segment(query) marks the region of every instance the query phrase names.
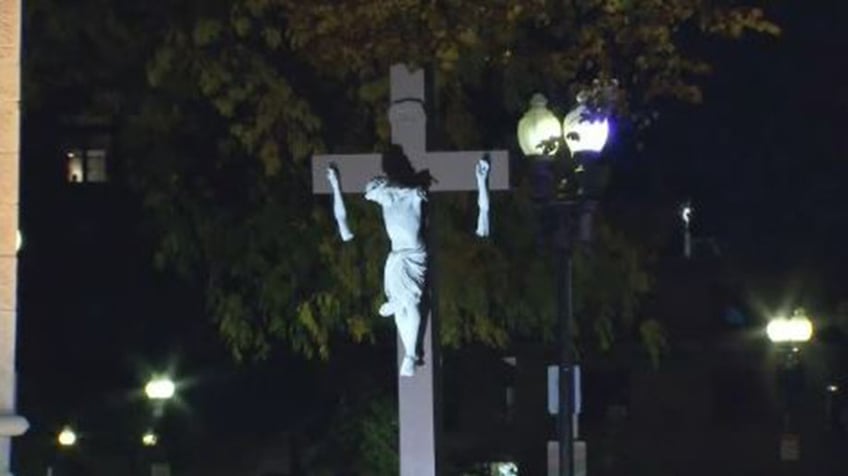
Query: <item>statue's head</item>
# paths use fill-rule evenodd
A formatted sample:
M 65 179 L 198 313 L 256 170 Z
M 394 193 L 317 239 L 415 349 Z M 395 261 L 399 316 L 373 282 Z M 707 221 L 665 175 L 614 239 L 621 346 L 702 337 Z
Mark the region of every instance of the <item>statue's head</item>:
M 403 148 L 396 144 L 391 144 L 382 155 L 381 165 L 384 173 L 391 182 L 411 186 L 416 176 L 416 172 L 409 158 L 405 153 Z
M 382 155 L 382 168 L 389 183 L 400 188 L 420 188 L 426 190 L 430 187 L 434 180 L 429 171 L 427 170 L 416 171 L 402 147 L 396 144 L 391 144 Z

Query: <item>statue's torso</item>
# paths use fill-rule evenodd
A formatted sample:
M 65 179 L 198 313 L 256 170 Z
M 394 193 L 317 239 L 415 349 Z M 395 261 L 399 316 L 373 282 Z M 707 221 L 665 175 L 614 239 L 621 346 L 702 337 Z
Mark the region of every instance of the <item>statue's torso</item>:
M 422 222 L 422 209 L 423 194 L 419 189 L 401 188 L 393 188 L 391 198 L 379 201 L 382 207 L 385 228 L 390 239 L 393 250 L 415 249 L 425 247 L 421 234 Z

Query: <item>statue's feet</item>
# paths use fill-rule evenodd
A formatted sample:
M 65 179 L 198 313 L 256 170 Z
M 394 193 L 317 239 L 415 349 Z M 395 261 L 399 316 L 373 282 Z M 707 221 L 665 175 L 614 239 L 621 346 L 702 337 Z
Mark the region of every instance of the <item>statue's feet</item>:
M 378 312 L 380 316 L 385 317 L 390 317 L 395 314 L 395 306 L 390 302 L 386 302 L 380 306 Z
M 400 367 L 400 376 L 408 377 L 412 377 L 415 373 L 416 360 L 415 357 L 405 356 L 402 361 Z

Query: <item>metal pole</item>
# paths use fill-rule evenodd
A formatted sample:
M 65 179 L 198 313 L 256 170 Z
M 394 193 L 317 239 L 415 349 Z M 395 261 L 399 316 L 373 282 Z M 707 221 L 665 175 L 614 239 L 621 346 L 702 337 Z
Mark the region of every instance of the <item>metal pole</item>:
M 559 204 L 559 222 L 563 232 L 559 237 L 557 247 L 558 258 L 557 277 L 559 340 L 558 418 L 559 436 L 559 476 L 574 476 L 573 431 L 573 392 L 572 385 L 573 379 L 571 361 L 571 323 L 573 315 L 572 297 L 572 236 L 568 212 L 568 204 Z
M 557 420 L 559 442 L 558 457 L 558 476 L 574 476 L 573 439 L 573 380 L 571 360 L 571 327 L 573 311 L 572 306 L 572 278 L 573 220 L 570 212 L 575 203 L 555 198 L 555 173 L 553 161 L 538 160 L 533 164 L 532 173 L 534 199 L 542 205 L 541 223 L 542 233 L 550 236 L 556 257 L 556 270 L 557 320 L 558 334 L 557 338 L 558 350 L 558 397 Z

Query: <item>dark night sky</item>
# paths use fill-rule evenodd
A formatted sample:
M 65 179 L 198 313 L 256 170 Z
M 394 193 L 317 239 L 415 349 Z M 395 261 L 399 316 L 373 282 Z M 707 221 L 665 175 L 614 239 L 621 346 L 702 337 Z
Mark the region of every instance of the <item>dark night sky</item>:
M 844 244 L 848 238 L 848 210 L 843 183 L 848 176 L 848 151 L 843 132 L 848 105 L 848 90 L 842 73 L 848 69 L 848 35 L 843 30 L 848 11 L 842 2 L 786 2 L 774 15 L 784 31 L 780 39 L 754 38 L 738 44 L 715 44 L 706 50 L 716 65 L 716 71 L 705 87 L 705 105 L 697 107 L 672 107 L 650 133 L 644 157 L 628 161 L 628 167 L 642 169 L 631 173 L 640 180 L 647 180 L 668 196 L 692 199 L 696 209 L 694 230 L 704 236 L 715 236 L 725 253 L 742 268 L 762 274 L 776 274 L 803 287 L 809 278 L 807 293 L 820 294 L 814 287 L 826 287 L 825 299 L 845 299 L 847 290 L 841 278 L 848 254 Z
M 620 174 L 629 194 L 653 193 L 666 204 L 691 197 L 696 208 L 696 232 L 716 237 L 729 260 L 749 274 L 780 277 L 800 287 L 799 295 L 820 297 L 831 304 L 848 298 L 843 269 L 848 263 L 848 213 L 843 182 L 848 178 L 848 148 L 844 139 L 848 104 L 848 84 L 843 73 L 848 70 L 848 33 L 844 33 L 848 12 L 844 2 L 787 1 L 775 15 L 785 31 L 781 39 L 749 39 L 739 44 L 714 43 L 707 51 L 716 64 L 716 74 L 707 82 L 704 106 L 671 106 L 648 134 L 643 154 L 626 159 Z M 28 166 L 38 155 L 51 155 L 38 138 L 25 134 L 36 126 L 25 123 L 22 217 L 28 245 L 21 255 L 19 365 L 23 411 L 59 418 L 100 398 L 124 398 L 146 375 L 146 367 L 175 365 L 183 376 L 197 371 L 209 382 L 246 382 L 244 389 L 265 386 L 273 391 L 244 391 L 252 395 L 266 394 L 266 404 L 275 398 L 294 398 L 279 374 L 305 378 L 306 371 L 289 358 L 249 372 L 245 380 L 234 380 L 233 367 L 211 328 L 205 322 L 185 323 L 180 314 L 196 309 L 171 307 L 170 293 L 183 293 L 177 285 L 144 270 L 148 257 L 121 256 L 119 264 L 97 257 L 98 253 L 122 253 L 133 248 L 137 227 L 115 202 L 91 217 L 85 211 L 104 197 L 95 190 L 69 194 L 58 169 Z M 102 299 L 94 301 L 87 298 L 94 289 Z M 80 390 L 89 381 L 93 386 L 90 392 Z M 104 222 L 116 225 L 111 232 Z

